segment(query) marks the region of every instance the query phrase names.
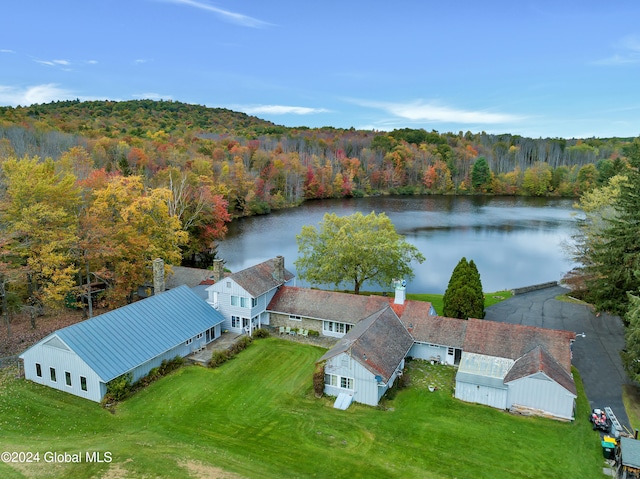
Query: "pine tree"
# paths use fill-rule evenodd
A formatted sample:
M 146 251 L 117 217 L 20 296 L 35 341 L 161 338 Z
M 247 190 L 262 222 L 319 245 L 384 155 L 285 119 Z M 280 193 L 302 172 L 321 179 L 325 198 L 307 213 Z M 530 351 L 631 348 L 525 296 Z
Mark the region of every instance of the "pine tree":
M 484 300 L 480 278 L 477 268 L 473 260 L 469 263 L 464 256 L 456 266 L 453 271 L 446 291 L 443 298 L 443 316 L 465 319 L 471 317 L 480 319 L 484 317 Z
M 640 269 L 640 191 L 640 174 L 637 169 L 640 165 L 640 139 L 636 139 L 625 151 L 633 168 L 627 174 L 627 181 L 620 185 L 620 194 L 614 206 L 616 214 L 607 219 L 608 225 L 602 232 L 602 241 L 594 243 L 593 264 L 588 266 L 588 296 L 598 310 L 604 310 L 622 315 L 626 312 L 629 302 L 627 292 L 635 293 L 640 290 L 640 275 L 636 274 Z

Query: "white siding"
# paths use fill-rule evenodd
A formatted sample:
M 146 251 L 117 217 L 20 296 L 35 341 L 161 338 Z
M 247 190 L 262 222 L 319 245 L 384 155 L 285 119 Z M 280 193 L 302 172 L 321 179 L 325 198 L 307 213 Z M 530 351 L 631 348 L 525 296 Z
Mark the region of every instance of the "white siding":
M 97 402 L 101 400 L 104 394 L 104 385 L 94 371 L 72 351 L 42 344 L 28 350 L 22 355 L 24 362 L 25 378 L 40 384 L 44 385 Z M 81 389 L 80 375 L 87 379 L 87 392 Z M 71 372 L 72 387 L 66 385 L 65 372 Z M 56 383 L 50 380 L 50 368 L 54 368 L 56 372 Z M 36 363 L 41 364 L 42 377 L 36 376 Z
M 513 381 L 509 383 L 508 406 L 517 405 L 523 406 L 540 410 L 560 418 L 567 419 L 573 419 L 575 396 L 543 373 L 539 373 Z
M 500 409 L 507 409 L 508 390 L 506 386 L 502 388 L 462 381 L 456 379 L 455 397 L 466 402 L 478 403 Z
M 101 401 L 106 391 L 106 385 L 98 375 L 74 352 L 69 349 L 54 335 L 45 342 L 36 345 L 28 350 L 22 355 L 25 371 L 25 378 L 44 385 L 97 402 Z M 182 343 L 160 355 L 138 366 L 131 371 L 134 382 L 147 374 L 151 369 L 159 366 L 163 360 L 170 360 L 178 356 L 185 357 L 195 350 L 205 346 L 206 334 L 204 330 L 201 338 L 193 337 L 190 344 Z M 82 391 L 80 377 L 85 377 L 87 381 L 87 391 Z M 71 373 L 71 387 L 66 384 L 65 372 Z M 50 368 L 54 368 L 56 372 L 56 381 L 51 381 Z M 41 366 L 42 377 L 38 377 L 36 373 L 36 362 Z M 215 330 L 216 337 L 220 337 L 220 326 L 216 325 Z
M 407 355 L 418 359 L 431 360 L 439 357 L 439 361 L 452 365 L 454 364 L 454 356 L 447 356 L 448 347 L 424 343 L 416 342 L 412 347 Z
M 330 374 L 342 377 L 353 378 L 353 401 L 372 406 L 377 406 L 380 398 L 392 383 L 396 376 L 394 375 L 388 385 L 379 386 L 374 375 L 346 353 L 343 353 L 328 360 L 325 366 L 325 374 Z M 326 395 L 336 396 L 341 393 L 348 393 L 351 391 L 341 388 L 338 383 L 337 387 L 326 385 L 324 391 Z
M 277 291 L 276 287 L 256 298 L 256 306 L 251 307 L 252 296 L 243 288 L 230 278 L 226 278 L 206 289 L 209 295 L 207 302 L 213 306 L 215 301 L 218 309 L 225 319 L 223 326 L 224 329 L 238 333 L 244 332 L 242 325 L 233 328 L 231 318 L 233 316 L 250 319 L 258 317 L 260 324 L 269 324 L 269 315 L 265 313 L 267 306 Z M 247 307 L 241 307 L 239 302 L 237 306 L 231 306 L 231 296 L 244 297 L 247 301 Z M 256 326 L 258 326 L 258 320 L 256 320 Z

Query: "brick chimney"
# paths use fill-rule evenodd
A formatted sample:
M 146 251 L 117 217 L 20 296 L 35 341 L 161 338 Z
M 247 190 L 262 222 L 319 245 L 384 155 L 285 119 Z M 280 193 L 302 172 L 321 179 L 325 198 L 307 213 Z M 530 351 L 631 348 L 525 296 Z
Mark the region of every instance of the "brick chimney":
M 280 284 L 284 284 L 285 278 L 284 257 L 279 255 L 274 258 L 274 279 Z
M 213 271 L 212 276 L 213 279 L 216 283 L 222 280 L 224 276 L 224 264 L 223 260 L 219 259 L 214 259 L 212 267 Z
M 160 257 L 152 261 L 153 277 L 153 281 L 154 295 L 159 294 L 165 291 L 165 279 L 164 262 Z

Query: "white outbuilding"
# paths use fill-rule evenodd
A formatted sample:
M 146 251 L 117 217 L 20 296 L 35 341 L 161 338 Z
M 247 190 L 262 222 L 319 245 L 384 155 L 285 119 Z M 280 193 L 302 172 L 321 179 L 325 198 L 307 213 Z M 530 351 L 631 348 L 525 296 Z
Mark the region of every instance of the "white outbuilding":
M 176 288 L 56 331 L 35 344 L 19 356 L 24 360 L 25 379 L 97 402 L 101 401 L 106 393 L 108 382 L 130 372 L 134 382 L 165 361 L 179 356 L 185 357 L 220 336 L 224 317 L 185 285 Z

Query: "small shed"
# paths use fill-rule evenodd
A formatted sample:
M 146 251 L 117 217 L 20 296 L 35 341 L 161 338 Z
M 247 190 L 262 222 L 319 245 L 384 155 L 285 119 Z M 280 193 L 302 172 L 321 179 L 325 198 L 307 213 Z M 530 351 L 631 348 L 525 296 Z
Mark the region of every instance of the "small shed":
M 25 379 L 97 402 L 101 401 L 106 393 L 106 383 L 126 373 L 131 373 L 133 382 L 146 375 L 151 369 L 160 365 L 163 360 L 170 360 L 177 356 L 186 356 L 220 336 L 220 326 L 225 318 L 185 285 L 128 305 L 54 332 L 19 355 L 24 361 Z
M 620 466 L 618 472 L 618 477 L 625 479 L 636 478 L 640 478 L 640 441 L 632 438 L 624 437 L 624 436 L 620 438 Z

